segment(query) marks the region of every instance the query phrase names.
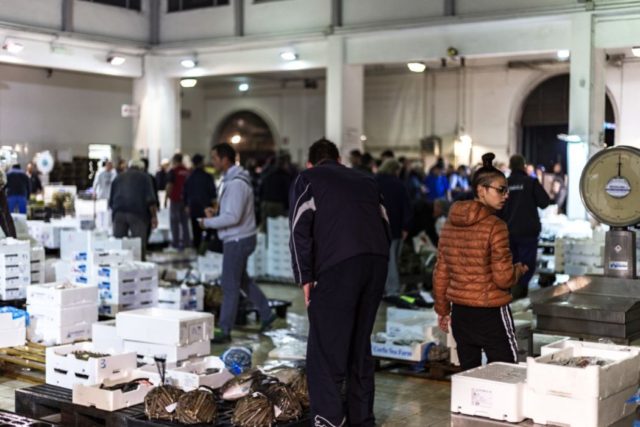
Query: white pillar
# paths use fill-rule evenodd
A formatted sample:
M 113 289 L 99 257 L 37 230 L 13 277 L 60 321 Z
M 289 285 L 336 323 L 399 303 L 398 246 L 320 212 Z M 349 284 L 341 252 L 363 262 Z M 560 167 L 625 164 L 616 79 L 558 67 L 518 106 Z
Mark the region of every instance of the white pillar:
M 345 40 L 340 36 L 329 37 L 328 48 L 327 87 L 326 92 L 326 137 L 337 144 L 344 159 L 348 158 L 348 152 L 353 149 L 362 149 L 362 142 L 360 138 L 363 133 L 364 81 L 364 67 L 360 65 L 347 65 Z
M 140 113 L 137 121 L 134 125 L 134 151 L 133 156 L 137 158 L 142 154 L 149 156 L 149 170 L 152 174 L 157 168 L 162 158 L 169 158 L 181 148 L 180 137 L 180 95 L 178 82 L 174 79 L 166 77 L 159 58 L 147 54 L 144 59 L 144 74 L 142 78 L 134 80 L 134 103 L 140 107 Z
M 582 142 L 568 143 L 567 153 L 568 183 L 567 215 L 572 219 L 586 219 L 586 210 L 580 198 L 579 189 L 579 182 L 582 171 L 589 157 L 602 148 L 605 99 L 605 54 L 603 50 L 594 48 L 594 37 L 595 27 L 592 16 L 589 12 L 574 16 L 572 23 L 570 86 L 569 124 L 569 133 L 580 137 Z

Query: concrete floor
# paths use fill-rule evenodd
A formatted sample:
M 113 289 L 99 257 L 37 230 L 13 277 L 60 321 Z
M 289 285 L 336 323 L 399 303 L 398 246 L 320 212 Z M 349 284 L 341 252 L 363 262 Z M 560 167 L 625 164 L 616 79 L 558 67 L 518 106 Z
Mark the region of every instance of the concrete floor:
M 442 427 L 450 425 L 449 405 L 450 399 L 450 383 L 411 378 L 387 373 L 377 373 L 376 378 L 376 393 L 375 412 L 378 424 L 382 426 L 423 427 Z M 272 337 L 258 334 L 256 325 L 252 322 L 246 327 L 234 332 L 233 345 L 245 345 L 253 348 L 254 364 L 260 365 L 268 361 L 268 352 L 275 348 L 274 341 L 281 342 L 289 338 L 303 338 L 307 333 L 308 325 L 301 291 L 293 285 L 284 285 L 266 284 L 262 287 L 268 297 L 289 300 L 293 303 L 287 314 L 287 320 L 277 319 L 274 325 L 273 331 L 269 333 Z M 14 411 L 14 393 L 15 389 L 31 386 L 30 383 L 8 379 L 0 376 L 0 409 Z M 375 331 L 384 329 L 384 305 L 379 311 Z M 220 355 L 227 346 L 212 346 L 212 354 Z M 269 363 L 276 365 L 281 363 L 270 360 Z

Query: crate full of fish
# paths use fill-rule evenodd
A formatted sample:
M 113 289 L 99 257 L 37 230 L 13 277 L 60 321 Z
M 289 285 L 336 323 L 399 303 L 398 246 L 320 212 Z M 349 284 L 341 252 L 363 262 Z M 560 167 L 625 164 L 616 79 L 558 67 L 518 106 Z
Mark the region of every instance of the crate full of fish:
M 484 417 L 511 422 L 520 422 L 525 418 L 524 409 L 525 390 L 527 373 L 526 367 L 507 363 L 496 362 L 453 375 L 451 379 L 452 386 L 451 391 L 451 412 Z
M 635 347 L 567 340 L 555 344 L 557 350 L 543 356 L 535 358 L 529 357 L 527 361 L 528 370 L 527 379 L 528 387 L 537 393 L 574 398 L 593 398 L 604 399 L 633 385 L 637 387 L 640 370 L 640 348 Z
M 180 362 L 167 363 L 165 377 L 165 383 L 178 387 L 186 391 L 194 390 L 202 386 L 206 386 L 215 389 L 220 387 L 233 377 L 220 358 L 216 356 L 206 356 L 206 357 L 191 359 Z M 155 365 L 146 365 L 138 369 L 138 376 L 148 378 L 155 385 L 160 385 L 160 378 Z
M 92 385 L 78 383 L 73 385 L 72 402 L 76 404 L 95 408 L 107 411 L 114 411 L 143 403 L 147 393 L 154 387 L 151 383 L 139 378 L 130 372 L 127 376 L 114 380 L 106 380 L 99 384 L 90 384 Z
M 373 335 L 371 342 L 371 347 L 372 355 L 376 357 L 402 360 L 419 362 L 425 359 L 425 350 L 429 342 L 425 341 L 401 337 L 396 337 L 381 333 Z
M 118 313 L 116 325 L 118 335 L 124 339 L 129 340 L 171 345 L 184 345 L 205 340 L 209 342 L 213 337 L 214 320 L 212 313 L 199 313 L 191 311 L 151 308 L 147 309 L 141 309 Z
M 111 354 L 95 351 L 91 343 L 86 342 L 46 348 L 46 383 L 66 388 L 73 388 L 73 384 L 80 383 L 88 385 L 98 384 L 108 379 L 117 379 L 136 369 L 137 364 L 136 353 L 132 352 L 120 354 Z
M 138 361 L 146 363 L 153 363 L 154 356 L 161 355 L 166 355 L 166 362 L 174 362 L 181 361 L 196 357 L 209 355 L 211 353 L 210 340 L 205 340 L 181 346 L 145 342 L 128 340 L 123 340 L 123 347 L 125 352 L 132 352 L 136 353 L 138 357 Z

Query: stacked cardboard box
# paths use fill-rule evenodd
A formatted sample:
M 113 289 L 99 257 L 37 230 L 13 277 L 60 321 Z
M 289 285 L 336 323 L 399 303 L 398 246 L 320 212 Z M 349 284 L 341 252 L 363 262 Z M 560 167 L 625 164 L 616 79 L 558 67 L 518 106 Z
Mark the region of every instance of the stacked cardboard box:
M 10 238 L 0 240 L 0 300 L 7 300 L 22 299 L 26 297 L 26 288 L 31 284 L 31 271 L 30 258 L 31 250 L 29 241 L 23 241 Z
M 43 342 L 49 344 L 64 344 L 90 338 L 91 334 L 91 323 L 98 321 L 97 286 L 81 286 L 73 284 L 68 283 L 53 283 L 41 285 L 32 285 L 27 288 L 27 310 L 30 316 L 30 322 L 28 330 L 28 336 L 31 341 Z

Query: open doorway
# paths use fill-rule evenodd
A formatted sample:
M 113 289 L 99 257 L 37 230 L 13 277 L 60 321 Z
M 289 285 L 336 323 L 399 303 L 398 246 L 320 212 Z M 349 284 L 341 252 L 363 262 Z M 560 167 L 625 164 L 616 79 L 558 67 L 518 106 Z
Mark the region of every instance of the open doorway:
M 569 118 L 569 95 L 570 79 L 569 74 L 562 74 L 550 78 L 539 84 L 529 95 L 525 101 L 522 114 L 518 145 L 520 153 L 524 155 L 529 163 L 542 166 L 549 171 L 555 163 L 560 163 L 563 170 L 567 171 L 566 142 L 558 139 L 557 134 L 568 134 Z M 605 142 L 608 147 L 614 145 L 615 119 L 614 110 L 608 95 L 605 95 Z
M 217 128 L 212 141 L 214 145 L 218 143 L 226 142 L 232 144 L 240 154 L 241 163 L 245 163 L 248 159 L 254 159 L 259 164 L 275 154 L 276 146 L 273 134 L 269 126 L 265 120 L 257 114 L 248 110 L 243 110 L 231 114 L 221 121 Z

